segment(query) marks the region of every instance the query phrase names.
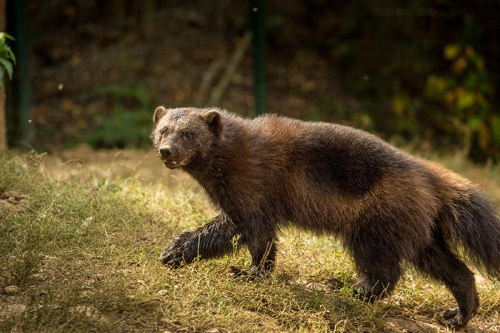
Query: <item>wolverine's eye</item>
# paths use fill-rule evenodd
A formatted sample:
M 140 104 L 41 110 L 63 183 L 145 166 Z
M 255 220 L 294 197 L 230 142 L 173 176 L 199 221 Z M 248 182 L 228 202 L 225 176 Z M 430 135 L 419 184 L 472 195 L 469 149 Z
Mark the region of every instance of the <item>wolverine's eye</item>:
M 166 130 L 165 126 L 164 128 L 160 129 L 159 133 L 162 135 L 164 135 L 166 131 Z
M 189 131 L 183 131 L 182 134 L 183 138 L 188 139 L 192 139 L 194 135 L 193 132 Z

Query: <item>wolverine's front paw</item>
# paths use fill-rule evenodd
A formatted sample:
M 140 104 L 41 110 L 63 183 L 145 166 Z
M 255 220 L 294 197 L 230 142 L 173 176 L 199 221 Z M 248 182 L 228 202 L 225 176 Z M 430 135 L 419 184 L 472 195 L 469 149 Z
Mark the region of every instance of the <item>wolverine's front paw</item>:
M 172 268 L 177 268 L 181 267 L 185 260 L 182 252 L 174 250 L 169 250 L 167 249 L 162 253 L 160 257 L 161 261 L 163 264 Z
M 192 232 L 183 232 L 173 240 L 173 241 L 165 250 L 160 257 L 162 263 L 167 266 L 174 268 L 178 268 L 184 263 L 189 263 L 196 257 L 192 255 L 192 249 L 190 249 L 189 242 Z

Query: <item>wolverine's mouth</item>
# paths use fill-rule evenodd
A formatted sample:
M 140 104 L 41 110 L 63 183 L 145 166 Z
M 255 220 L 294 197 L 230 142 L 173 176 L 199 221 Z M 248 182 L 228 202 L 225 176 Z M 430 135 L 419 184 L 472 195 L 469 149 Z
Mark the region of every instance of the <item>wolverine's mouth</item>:
M 164 164 L 167 168 L 172 169 L 180 168 L 181 167 L 185 164 L 174 161 L 163 161 Z

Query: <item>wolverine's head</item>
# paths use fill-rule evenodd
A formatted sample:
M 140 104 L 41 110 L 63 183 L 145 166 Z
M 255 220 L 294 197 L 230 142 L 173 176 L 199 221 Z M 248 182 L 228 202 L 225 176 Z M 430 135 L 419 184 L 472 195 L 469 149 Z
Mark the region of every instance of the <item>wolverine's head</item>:
M 186 108 L 166 109 L 161 106 L 155 109 L 153 117 L 153 129 L 151 134 L 151 138 L 158 155 L 166 167 L 172 169 L 184 167 L 188 165 L 199 156 L 203 156 L 207 154 L 215 141 L 220 135 L 222 127 L 220 113 L 216 110 L 206 110 L 194 108 Z

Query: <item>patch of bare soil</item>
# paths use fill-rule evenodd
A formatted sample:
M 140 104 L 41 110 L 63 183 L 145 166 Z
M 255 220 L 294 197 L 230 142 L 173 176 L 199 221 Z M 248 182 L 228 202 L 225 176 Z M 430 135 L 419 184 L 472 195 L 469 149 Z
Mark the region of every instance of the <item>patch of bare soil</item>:
M 5 192 L 0 192 L 0 216 L 5 216 L 9 214 L 14 214 L 19 213 L 27 209 L 26 202 L 27 204 L 27 196 L 13 191 L 9 191 Z
M 0 308 L 0 319 L 16 316 L 23 314 L 27 309 L 27 306 L 24 304 L 11 303 L 13 304 L 3 304 Z

